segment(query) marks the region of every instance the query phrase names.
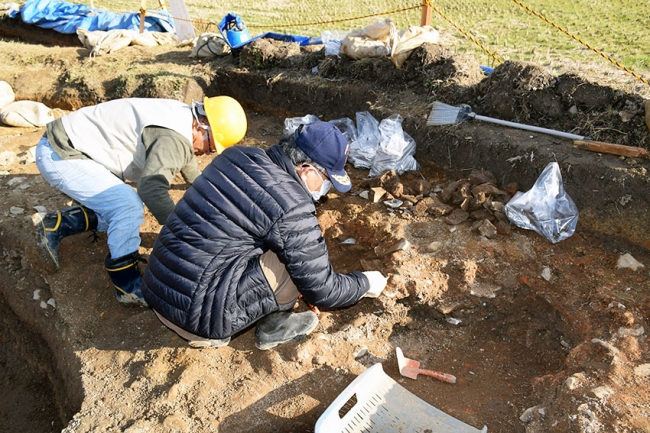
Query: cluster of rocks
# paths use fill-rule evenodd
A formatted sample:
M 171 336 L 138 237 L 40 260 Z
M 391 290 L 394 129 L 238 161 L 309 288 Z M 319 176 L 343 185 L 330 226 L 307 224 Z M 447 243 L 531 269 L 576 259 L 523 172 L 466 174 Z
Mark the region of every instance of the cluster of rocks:
M 491 239 L 499 234 L 508 235 L 510 231 L 510 222 L 503 210 L 504 206 L 518 190 L 518 184 L 514 182 L 500 187 L 492 173 L 481 170 L 473 170 L 468 177 L 449 181 L 443 184 L 433 185 L 423 177 L 404 183 L 393 169 L 385 173 L 381 176 L 364 180 L 359 187 L 368 189 L 373 193 L 372 201 L 377 202 L 383 200 L 387 205 L 407 212 L 418 218 L 427 215 L 443 218 L 444 222 L 450 225 L 457 225 L 469 220 L 474 221 L 472 229 L 478 231 L 481 235 Z

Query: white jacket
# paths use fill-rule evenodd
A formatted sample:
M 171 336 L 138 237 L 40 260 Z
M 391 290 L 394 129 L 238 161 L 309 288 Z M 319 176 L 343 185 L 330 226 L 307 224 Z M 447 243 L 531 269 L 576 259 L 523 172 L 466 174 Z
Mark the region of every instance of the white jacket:
M 192 115 L 190 106 L 179 101 L 167 99 L 128 98 L 114 100 L 80 109 L 65 116 L 61 119 L 66 132 L 75 149 L 82 152 L 95 161 L 103 165 L 122 180 L 138 181 L 145 163 L 146 150 L 141 140 L 142 130 L 148 126 L 159 126 L 173 130 L 186 137 L 191 145 L 192 141 Z

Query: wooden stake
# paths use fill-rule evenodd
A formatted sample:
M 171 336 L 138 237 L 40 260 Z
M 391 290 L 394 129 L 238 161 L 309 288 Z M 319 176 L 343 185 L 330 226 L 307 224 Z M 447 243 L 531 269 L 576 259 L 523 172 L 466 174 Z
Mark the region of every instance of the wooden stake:
M 432 9 L 427 0 L 423 0 L 422 14 L 421 19 L 421 26 L 431 26 Z
M 141 0 L 140 22 L 139 34 L 140 33 L 141 35 L 144 31 L 145 18 L 146 6 L 146 0 Z
M 582 149 L 600 153 L 603 153 L 629 157 L 644 158 L 650 159 L 650 152 L 644 148 L 628 146 L 610 143 L 587 140 L 573 140 L 573 147 L 575 148 Z

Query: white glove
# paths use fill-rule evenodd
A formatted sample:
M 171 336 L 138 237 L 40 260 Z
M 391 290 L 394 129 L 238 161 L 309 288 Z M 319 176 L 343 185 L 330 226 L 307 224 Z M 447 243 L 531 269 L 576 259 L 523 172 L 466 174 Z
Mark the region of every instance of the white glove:
M 368 278 L 370 285 L 370 289 L 361 297 L 377 298 L 382 292 L 386 286 L 388 279 L 382 275 L 380 271 L 367 271 L 362 273 Z

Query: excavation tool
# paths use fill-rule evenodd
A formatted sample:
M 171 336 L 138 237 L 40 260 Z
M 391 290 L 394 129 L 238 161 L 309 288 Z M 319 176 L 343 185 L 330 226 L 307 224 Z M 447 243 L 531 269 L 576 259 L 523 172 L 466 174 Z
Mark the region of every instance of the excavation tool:
M 573 147 L 579 149 L 622 156 L 642 158 L 650 159 L 650 153 L 645 148 L 627 146 L 604 142 L 594 141 L 587 137 L 555 130 L 501 120 L 475 114 L 469 105 L 462 104 L 458 107 L 456 107 L 436 101 L 433 104 L 433 108 L 427 122 L 428 126 L 438 126 L 459 123 L 475 119 L 511 127 L 557 136 L 574 140 Z M 646 116 L 648 121 L 650 122 L 650 116 Z
M 450 374 L 440 372 L 433 370 L 420 369 L 420 362 L 404 357 L 402 350 L 398 347 L 396 347 L 396 351 L 399 369 L 401 375 L 412 379 L 417 379 L 418 374 L 426 375 L 448 383 L 456 383 L 456 377 Z
M 577 140 L 590 140 L 586 137 L 555 130 L 528 125 L 482 116 L 472 112 L 472 108 L 466 104 L 462 104 L 458 107 L 453 106 L 436 101 L 433 104 L 433 108 L 426 125 L 433 126 L 439 126 L 459 123 L 475 119 L 511 127 L 521 129 Z

